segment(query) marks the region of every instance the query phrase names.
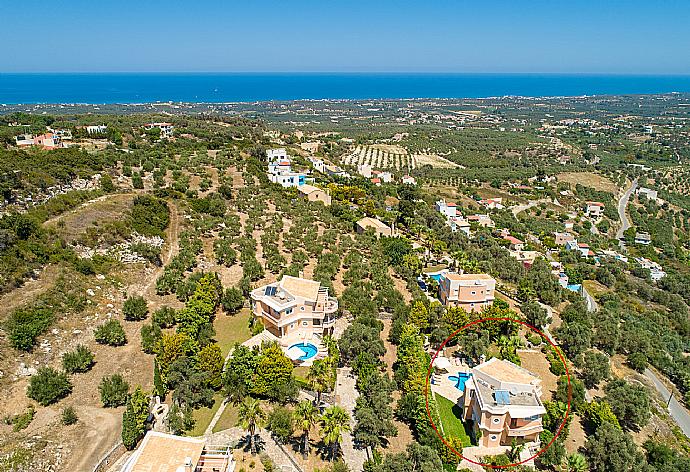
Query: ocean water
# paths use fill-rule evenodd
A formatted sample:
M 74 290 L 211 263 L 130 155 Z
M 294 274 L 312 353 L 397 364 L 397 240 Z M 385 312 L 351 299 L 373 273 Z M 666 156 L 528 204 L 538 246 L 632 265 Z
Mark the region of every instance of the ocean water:
M 574 75 L 502 74 L 316 73 L 101 73 L 65 74 L 44 73 L 0 73 L 0 104 L 35 103 L 140 103 L 162 101 L 191 102 L 245 102 L 275 100 L 320 99 L 433 98 L 471 98 L 513 95 L 528 96 L 563 96 L 644 94 L 678 92 L 690 92 L 690 76 Z

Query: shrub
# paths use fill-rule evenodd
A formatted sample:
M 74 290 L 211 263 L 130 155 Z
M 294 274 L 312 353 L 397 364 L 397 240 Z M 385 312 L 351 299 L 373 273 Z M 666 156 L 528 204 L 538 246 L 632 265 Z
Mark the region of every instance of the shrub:
M 160 340 L 162 336 L 161 328 L 155 324 L 141 326 L 141 343 L 142 349 L 145 353 L 150 354 L 154 354 L 156 346 Z
M 29 405 L 27 409 L 24 413 L 12 416 L 7 416 L 4 420 L 5 423 L 13 426 L 13 431 L 17 432 L 27 428 L 32 421 L 35 415 L 35 409 L 33 405 Z
M 85 345 L 79 345 L 74 351 L 63 354 L 62 361 L 63 369 L 69 373 L 79 373 L 88 372 L 94 364 L 94 355 Z
M 118 320 L 109 320 L 98 328 L 95 330 L 95 338 L 98 343 L 113 346 L 121 346 L 127 343 L 126 335 L 122 326 Z
M 61 421 L 63 425 L 70 425 L 74 424 L 78 421 L 78 417 L 75 410 L 72 406 L 68 406 L 63 409 L 61 416 Z
M 124 303 L 123 308 L 123 314 L 126 320 L 131 321 L 139 321 L 145 319 L 148 313 L 148 309 L 146 301 L 143 297 L 139 296 L 133 296 L 127 298 Z
M 36 343 L 36 338 L 45 331 L 52 323 L 54 318 L 52 310 L 45 308 L 16 309 L 10 316 L 4 327 L 8 335 L 9 341 L 13 348 L 24 351 L 30 351 Z
M 157 266 L 162 266 L 161 254 L 161 249 L 144 243 L 136 243 L 131 245 L 130 246 L 130 251 L 137 254 L 148 261 Z
M 143 195 L 135 198 L 131 212 L 132 227 L 140 234 L 148 236 L 163 236 L 163 232 L 169 223 L 169 210 L 165 201 L 149 195 Z
M 159 309 L 153 314 L 152 319 L 152 323 L 159 326 L 161 328 L 170 328 L 176 324 L 176 310 L 168 306 L 164 306 Z
M 27 390 L 27 396 L 36 401 L 43 406 L 49 405 L 67 396 L 72 390 L 72 385 L 65 372 L 59 372 L 52 368 L 48 367 L 41 367 L 37 373 L 30 378 L 29 386 Z
M 129 389 L 129 385 L 120 374 L 115 374 L 109 377 L 103 377 L 99 386 L 100 396 L 104 407 L 117 407 L 123 405 L 127 402 Z

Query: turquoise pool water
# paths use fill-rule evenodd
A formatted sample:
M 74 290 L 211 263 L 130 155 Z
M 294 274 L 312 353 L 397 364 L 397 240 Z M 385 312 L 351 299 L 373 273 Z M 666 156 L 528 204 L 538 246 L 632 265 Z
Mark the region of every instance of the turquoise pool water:
M 578 293 L 580 292 L 581 288 L 581 284 L 568 284 L 566 288 L 571 291 Z
M 314 345 L 310 343 L 297 343 L 299 344 L 294 344 L 289 347 L 291 348 L 296 347 L 303 351 L 304 354 L 297 359 L 303 361 L 314 357 L 318 352 L 318 348 Z
M 441 278 L 441 274 L 437 273 L 438 274 L 429 274 L 429 277 L 433 279 L 438 282 L 439 282 Z
M 453 382 L 455 382 L 455 386 L 458 390 L 463 391 L 464 391 L 466 382 L 471 377 L 471 373 L 459 373 L 456 375 L 451 375 L 447 378 Z

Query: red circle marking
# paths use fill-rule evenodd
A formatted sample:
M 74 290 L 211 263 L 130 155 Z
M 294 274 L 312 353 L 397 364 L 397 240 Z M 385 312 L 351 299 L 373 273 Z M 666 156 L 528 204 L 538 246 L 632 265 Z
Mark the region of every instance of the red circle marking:
M 536 458 L 545 452 L 555 441 L 561 433 L 569 416 L 571 407 L 572 389 L 569 371 L 566 360 L 557 345 L 547 336 L 541 331 L 535 327 L 523 321 L 511 318 L 503 317 L 488 317 L 476 320 L 465 325 L 455 331 L 442 342 L 433 355 L 427 372 L 424 392 L 426 405 L 426 412 L 434 431 L 444 444 L 460 458 L 477 465 L 494 469 L 499 469 L 513 467 L 523 464 Z M 472 326 L 482 323 L 487 321 L 508 321 L 520 324 L 538 334 L 550 344 L 555 350 L 564 366 L 567 378 L 568 396 L 566 414 L 554 436 L 549 443 L 534 455 L 522 461 L 506 465 L 490 465 L 477 462 L 465 457 L 447 442 L 443 436 L 438 430 L 431 415 L 429 405 L 429 382 L 433 364 L 439 353 L 449 341 L 461 332 Z

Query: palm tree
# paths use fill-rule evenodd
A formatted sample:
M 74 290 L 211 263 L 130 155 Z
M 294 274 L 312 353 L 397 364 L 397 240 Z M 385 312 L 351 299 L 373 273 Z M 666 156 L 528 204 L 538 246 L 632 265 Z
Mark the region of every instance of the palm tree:
M 332 359 L 333 363 L 337 365 L 339 358 L 340 354 L 337 342 L 334 337 L 329 335 L 324 336 L 322 341 L 324 345 L 327 349 L 328 357 Z
M 511 447 L 509 451 L 506 452 L 506 456 L 508 457 L 510 461 L 514 463 L 520 461 L 520 455 L 524 449 L 524 444 L 518 444 L 514 438 L 511 443 Z
M 313 427 L 318 423 L 319 419 L 318 409 L 314 406 L 312 402 L 306 400 L 299 403 L 295 409 L 294 413 L 296 426 L 298 429 L 302 431 L 302 452 L 305 457 L 307 456 L 309 447 L 309 434 Z
M 256 446 L 255 442 L 256 428 L 261 426 L 266 418 L 266 414 L 258 400 L 247 396 L 239 405 L 238 415 L 239 419 L 238 424 L 242 428 L 247 430 L 249 434 L 250 444 L 250 450 L 253 455 L 256 451 Z
M 331 446 L 331 458 L 333 459 L 337 457 L 341 439 L 343 433 L 351 431 L 350 417 L 346 411 L 341 407 L 337 405 L 333 405 L 325 410 L 321 418 L 321 428 L 324 444 Z
M 566 457 L 562 468 L 563 472 L 587 472 L 588 466 L 585 457 L 581 454 L 576 452 Z
M 316 402 L 317 406 L 321 406 L 321 400 L 323 392 L 328 391 L 331 389 L 334 382 L 333 375 L 333 369 L 331 363 L 324 360 L 315 360 L 313 363 L 308 372 L 307 377 L 309 388 L 316 392 Z

